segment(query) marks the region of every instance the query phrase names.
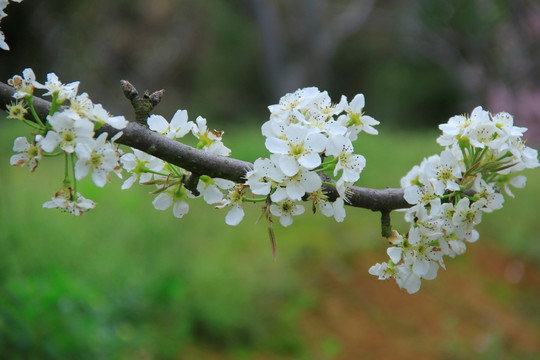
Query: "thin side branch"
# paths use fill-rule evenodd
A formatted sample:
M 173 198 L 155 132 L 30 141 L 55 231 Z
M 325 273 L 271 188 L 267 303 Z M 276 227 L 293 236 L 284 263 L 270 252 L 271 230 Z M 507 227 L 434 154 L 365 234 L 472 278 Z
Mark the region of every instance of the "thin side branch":
M 253 169 L 252 163 L 232 158 L 215 155 L 186 145 L 156 133 L 135 122 L 129 122 L 128 126 L 122 130 L 123 134 L 116 142 L 139 150 L 181 167 L 193 173 L 218 178 L 226 179 L 241 183 L 245 181 L 246 172 Z M 352 186 L 347 201 L 348 205 L 368 209 L 375 211 L 388 212 L 396 209 L 407 208 L 411 206 L 403 199 L 403 190 L 390 188 L 384 189 L 375 189 Z M 11 86 L 0 82 L 0 109 L 5 110 L 7 105 L 14 102 L 13 95 L 15 91 Z M 52 103 L 34 96 L 34 106 L 40 118 L 46 118 Z M 120 131 L 108 125 L 104 125 L 96 132 L 96 136 L 105 131 L 110 139 Z M 323 189 L 330 199 L 335 199 L 338 195 L 336 189 L 329 185 L 324 185 Z

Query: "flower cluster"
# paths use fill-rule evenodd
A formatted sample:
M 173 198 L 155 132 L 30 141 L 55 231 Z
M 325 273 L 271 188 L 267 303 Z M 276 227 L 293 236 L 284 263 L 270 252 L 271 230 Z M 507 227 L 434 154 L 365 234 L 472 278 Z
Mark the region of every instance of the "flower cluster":
M 405 220 L 411 225 L 408 233 L 402 236 L 394 230 L 389 239 L 391 246 L 387 251 L 390 260 L 386 263 L 379 263 L 370 268 L 369 273 L 382 279 L 395 278 L 398 285 L 413 294 L 420 289 L 422 279 L 430 280 L 436 277 L 439 266 L 444 267 L 444 256 L 454 257 L 465 252 L 467 242 L 478 241 L 479 233 L 473 228 L 482 220 L 482 214 L 501 208 L 504 200 L 501 192 L 503 188 L 512 196 L 509 186 L 521 187 L 525 186 L 525 177 L 514 173 L 524 169 L 538 167 L 537 151 L 525 145 L 522 136 L 526 128 L 513 126 L 513 117 L 507 113 L 491 114 L 477 106 L 469 116 L 461 115 L 450 118 L 448 122 L 439 126 L 443 133 L 436 141 L 445 148 L 440 155 L 433 155 L 411 170 L 401 181 L 406 201 L 413 206 L 405 212 Z
M 281 98 L 278 104 L 269 106 L 271 117 L 262 127 L 262 133 L 266 137 L 265 146 L 271 153 L 270 158 L 260 158 L 255 161 L 253 170 L 248 172 L 246 184 L 253 194 L 269 196 L 271 203 L 269 210 L 274 216 L 279 216 L 281 225 L 286 226 L 292 224 L 292 215 L 298 215 L 305 211 L 304 207 L 298 203 L 307 195 L 325 216 L 333 216 L 338 221 L 343 221 L 345 214 L 344 205 L 348 187 L 358 180 L 366 162 L 364 156 L 354 153 L 353 142 L 361 131 L 371 134 L 378 134 L 373 126 L 380 123 L 364 113 L 364 96 L 358 93 L 350 103 L 344 95 L 338 104 L 332 103 L 327 91 L 321 92 L 314 87 L 300 89 Z M 336 178 L 335 186 L 340 196 L 333 204 L 329 203 L 321 190 L 322 182 L 319 172 L 328 172 Z
M 16 75 L 7 82 L 15 88 L 14 98 L 18 100 L 15 104 L 8 106 L 9 118 L 17 119 L 29 125 L 33 130 L 32 142 L 25 137 L 18 137 L 15 141 L 13 150 L 18 153 L 10 158 L 11 165 L 22 167 L 28 164 L 30 171 L 33 172 L 44 155 L 49 156 L 64 155 L 66 163 L 63 187 L 51 200 L 42 205 L 47 208 L 60 208 L 76 215 L 83 215 L 85 211 L 94 207 L 95 203 L 82 197 L 77 191 L 77 181 L 81 180 L 91 173 L 91 177 L 96 186 L 103 187 L 109 180 L 109 175 L 112 171 L 121 177 L 121 169 L 119 165 L 119 151 L 112 139 L 108 142 L 106 132 L 94 138 L 95 130 L 104 124 L 108 124 L 117 129 L 123 129 L 128 123 L 123 116 L 112 117 L 100 104 L 93 104 L 86 93 L 78 94 L 78 81 L 63 85 L 54 73 L 48 74 L 45 84 L 37 83 L 33 70 L 28 68 L 23 71 L 23 76 Z M 40 119 L 33 106 L 33 96 L 35 88 L 45 90 L 44 96 L 52 96 L 51 110 L 45 119 Z M 25 118 L 30 110 L 34 122 Z
M 349 103 L 344 95 L 338 104 L 333 104 L 327 94 L 313 87 L 298 90 L 294 93 L 285 95 L 277 105 L 270 106 L 270 120 L 263 125 L 262 132 L 266 139 L 266 147 L 273 154 L 268 158 L 260 158 L 255 161 L 253 170 L 248 172 L 245 184 L 236 184 L 231 181 L 192 173 L 187 170 L 137 150 L 123 155 L 120 160 L 125 170 L 131 174 L 121 188 L 126 189 L 132 186 L 137 180 L 142 184 L 152 185 L 156 187 L 153 204 L 156 209 L 165 210 L 172 206 L 174 216 L 181 218 L 189 211 L 188 198 L 202 197 L 209 204 L 214 204 L 219 209 L 227 208 L 226 223 L 235 226 L 244 218 L 243 203 L 248 202 L 265 202 L 265 213 L 279 217 L 281 225 L 286 226 L 292 224 L 292 216 L 301 214 L 306 210 L 298 201 L 308 199 L 326 216 L 332 216 L 338 221 L 343 221 L 345 214 L 344 206 L 347 188 L 357 181 L 365 164 L 365 157 L 355 154 L 352 143 L 362 131 L 371 134 L 378 134 L 373 127 L 379 122 L 363 113 L 364 97 L 360 93 Z M 162 115 L 150 115 L 146 121 L 150 129 L 173 140 L 182 140 L 189 132 L 198 140 L 196 148 L 221 156 L 229 156 L 231 152 L 222 142 L 223 131 L 210 130 L 205 119 L 199 116 L 195 121 L 189 121 L 187 110 L 178 110 L 169 122 Z M 321 189 L 322 179 L 318 173 L 326 171 L 338 179 L 334 182 L 340 197 L 331 203 Z M 253 195 L 264 195 L 260 198 L 245 196 L 248 188 Z
M 157 195 L 152 203 L 157 210 L 166 210 L 172 206 L 174 216 L 181 218 L 189 211 L 188 198 L 202 197 L 207 204 L 215 204 L 219 207 L 225 207 L 229 197 L 236 193 L 234 183 L 228 180 L 210 177 L 205 175 L 198 176 L 184 169 L 133 148 L 133 153 L 126 153 L 119 159 L 124 169 L 132 175 L 122 184 L 122 189 L 129 189 L 138 179 L 140 184 L 153 185 L 157 188 L 153 193 Z M 173 140 L 180 140 L 190 132 L 198 141 L 196 148 L 216 155 L 225 156 L 230 155 L 231 151 L 223 144 L 222 139 L 223 132 L 208 129 L 205 118 L 198 116 L 196 122 L 188 121 L 188 114 L 186 110 L 178 110 L 169 123 L 162 115 L 150 115 L 146 121 L 150 129 Z M 239 223 L 245 213 L 236 209 L 227 215 L 226 219 L 227 223 Z
M 4 10 L 9 3 L 8 0 L 0 0 L 0 21 L 5 17 L 8 15 L 4 12 Z M 7 50 L 9 50 L 9 47 L 5 41 L 4 33 L 0 31 L 0 49 Z M 23 1 L 21 0 L 11 0 L 11 1 L 19 3 Z

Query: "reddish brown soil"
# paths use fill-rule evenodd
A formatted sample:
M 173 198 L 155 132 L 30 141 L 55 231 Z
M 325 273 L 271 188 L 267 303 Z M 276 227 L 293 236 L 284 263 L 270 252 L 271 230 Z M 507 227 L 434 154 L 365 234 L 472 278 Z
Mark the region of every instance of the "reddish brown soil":
M 342 347 L 334 359 L 448 359 L 491 358 L 490 353 L 498 358 L 540 358 L 540 271 L 532 265 L 506 256 L 498 249 L 484 246 L 474 246 L 460 259 L 448 259 L 446 271 L 440 269 L 438 278 L 433 281 L 423 281 L 422 288 L 417 294 L 411 295 L 399 289 L 393 280 L 380 281 L 368 274 L 367 269 L 373 264 L 373 254 L 355 257 L 350 271 L 326 273 L 320 284 L 321 303 L 306 316 L 303 327 L 311 344 L 320 344 L 329 338 L 335 339 Z

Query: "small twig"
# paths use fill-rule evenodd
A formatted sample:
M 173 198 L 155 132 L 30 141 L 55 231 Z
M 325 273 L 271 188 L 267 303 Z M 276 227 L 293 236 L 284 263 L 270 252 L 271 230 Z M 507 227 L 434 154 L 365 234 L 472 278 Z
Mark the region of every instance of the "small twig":
M 392 211 L 384 210 L 382 211 L 381 212 L 381 235 L 386 238 L 388 238 L 391 236 L 392 232 L 390 213 Z
M 135 121 L 143 126 L 147 126 L 147 119 L 154 108 L 160 102 L 165 90 L 162 89 L 149 94 L 148 90 L 146 90 L 141 98 L 138 94 L 138 92 L 134 86 L 129 82 L 125 80 L 121 80 L 121 87 L 126 98 L 130 100 L 135 113 Z
M 183 182 L 186 189 L 190 190 L 193 195 L 198 196 L 200 195 L 200 193 L 197 189 L 197 186 L 199 181 L 200 175 L 195 173 L 192 173 L 192 174 L 184 178 Z

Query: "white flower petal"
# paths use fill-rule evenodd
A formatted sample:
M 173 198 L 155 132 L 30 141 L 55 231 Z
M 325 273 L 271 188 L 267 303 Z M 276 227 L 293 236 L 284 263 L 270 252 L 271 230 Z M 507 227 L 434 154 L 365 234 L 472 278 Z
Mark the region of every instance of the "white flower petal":
M 337 198 L 334 203 L 333 205 L 334 213 L 334 219 L 338 222 L 343 222 L 346 216 L 346 210 L 345 212 L 344 202 L 343 198 Z
M 284 155 L 279 158 L 279 167 L 282 172 L 286 175 L 289 176 L 293 176 L 297 174 L 300 168 L 299 167 L 298 163 L 294 157 Z
M 128 189 L 131 188 L 131 187 L 137 179 L 138 178 L 137 174 L 133 173 L 132 176 L 125 180 L 121 187 L 122 190 Z
M 265 144 L 266 148 L 272 153 L 283 154 L 287 154 L 289 150 L 289 146 L 287 142 L 281 139 L 279 139 L 274 137 L 270 137 L 266 139 Z
M 215 178 L 213 179 L 215 183 L 219 188 L 224 189 L 226 190 L 231 189 L 235 186 L 235 183 L 232 181 L 224 179 L 219 178 Z
M 28 160 L 28 155 L 25 153 L 21 154 L 16 154 L 10 157 L 10 165 L 15 166 L 21 167 L 25 165 Z
M 398 264 L 401 259 L 401 257 L 403 249 L 400 247 L 391 247 L 387 249 L 387 253 L 391 260 L 394 264 Z
M 286 192 L 288 196 L 291 200 L 301 200 L 302 196 L 304 196 L 305 192 L 304 188 L 298 183 L 289 183 L 287 187 L 286 188 Z M 279 201 L 281 200 L 276 200 Z
M 107 172 L 100 170 L 94 170 L 91 177 L 96 186 L 100 187 L 104 187 L 108 179 L 107 178 Z
M 281 224 L 283 227 L 287 227 L 291 225 L 293 222 L 292 216 L 289 214 L 283 214 L 280 218 L 279 220 Z
M 286 199 L 287 199 L 288 196 L 286 188 L 282 187 L 278 187 L 271 195 L 271 200 L 276 203 L 280 202 Z
M 320 177 L 317 173 L 309 171 L 301 173 L 301 184 L 305 191 L 310 193 L 318 190 L 322 185 L 322 181 Z
M 54 150 L 60 142 L 60 136 L 54 131 L 49 131 L 41 142 L 41 146 L 44 151 L 49 152 L 49 153 L 54 151 Z
M 242 207 L 238 205 L 234 205 L 229 211 L 226 216 L 225 219 L 226 224 L 233 226 L 235 226 L 239 224 L 243 218 L 244 216 L 244 211 Z
M 413 263 L 412 270 L 416 275 L 420 277 L 424 276 L 428 272 L 429 268 L 429 261 L 424 259 L 415 259 L 417 260 Z
M 307 137 L 305 142 L 305 146 L 309 151 L 317 153 L 324 151 L 325 148 L 328 140 L 326 136 L 320 133 L 313 133 L 315 134 L 311 134 Z
M 186 201 L 182 200 L 181 200 L 174 202 L 173 211 L 173 215 L 178 218 L 182 218 L 184 215 L 188 213 L 189 209 L 189 205 Z
M 165 210 L 169 208 L 172 205 L 173 201 L 172 195 L 171 195 L 167 193 L 160 193 L 152 202 L 152 203 L 157 210 Z
M 319 209 L 321 213 L 325 216 L 329 217 L 334 215 L 334 209 L 331 202 L 327 201 L 321 202 L 323 201 L 319 202 Z
M 295 205 L 294 205 L 291 211 L 291 214 L 294 215 L 300 215 L 304 213 L 305 211 L 305 209 L 303 205 L 299 205 L 297 204 Z
M 13 151 L 20 152 L 26 151 L 29 149 L 30 145 L 26 137 L 17 137 L 14 142 Z
M 361 113 L 365 105 L 365 99 L 363 94 L 357 94 L 350 103 L 349 105 L 352 113 L 357 114 Z
M 401 280 L 401 284 L 397 284 L 402 288 L 406 289 L 406 290 L 409 294 L 413 294 L 419 291 L 421 286 L 421 282 L 420 277 L 419 277 L 413 273 L 411 273 Z
M 321 164 L 321 159 L 318 153 L 308 153 L 304 155 L 303 155 L 298 158 L 298 163 L 304 167 L 310 170 L 315 168 Z
M 150 129 L 157 132 L 161 134 L 165 134 L 169 128 L 169 124 L 166 119 L 162 116 L 153 114 L 154 115 L 149 116 L 147 120 L 147 123 Z
M 116 116 L 112 117 L 109 117 L 106 121 L 106 123 L 110 125 L 114 128 L 119 130 L 123 129 L 127 126 L 128 122 L 125 118 L 124 116 Z
M 438 263 L 437 263 L 433 261 L 429 261 L 429 268 L 427 272 L 423 277 L 424 279 L 428 280 L 432 280 L 436 278 L 437 276 L 437 272 L 439 267 Z
M 202 191 L 201 192 L 203 195 L 204 201 L 209 204 L 212 204 L 220 202 L 223 198 L 223 196 L 222 192 L 218 189 L 216 185 L 209 185 Z
M 87 175 L 89 171 L 89 164 L 84 159 L 80 159 L 76 162 L 75 167 L 75 179 L 80 180 L 87 176 Z

